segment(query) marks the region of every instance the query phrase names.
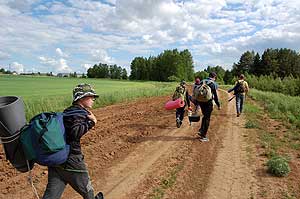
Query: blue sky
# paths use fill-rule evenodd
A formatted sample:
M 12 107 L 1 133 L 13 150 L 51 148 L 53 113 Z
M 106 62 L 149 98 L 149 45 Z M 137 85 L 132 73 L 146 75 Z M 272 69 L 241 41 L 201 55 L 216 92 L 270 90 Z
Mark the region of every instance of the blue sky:
M 290 48 L 299 52 L 300 48 L 300 1 L 296 0 L 191 0 L 184 1 L 174 0 L 67 0 L 0 0 L 0 68 L 15 70 L 19 72 L 51 72 L 55 73 L 64 72 L 85 72 L 91 66 L 99 63 L 116 64 L 125 68 L 130 72 L 130 64 L 134 57 L 141 56 L 145 57 L 156 56 L 164 50 L 177 48 L 179 50 L 188 49 L 192 54 L 194 61 L 195 71 L 201 70 L 209 66 L 220 65 L 227 69 L 231 69 L 233 63 L 238 61 L 242 53 L 248 50 L 253 50 L 261 54 L 266 48 Z

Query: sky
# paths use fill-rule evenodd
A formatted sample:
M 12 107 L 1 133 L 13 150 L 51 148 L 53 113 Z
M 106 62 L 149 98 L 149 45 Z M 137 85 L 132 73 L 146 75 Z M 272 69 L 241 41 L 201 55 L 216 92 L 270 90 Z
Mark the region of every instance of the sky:
M 86 73 L 88 68 L 98 63 L 115 64 L 130 71 L 130 63 L 136 57 L 140 56 L 144 57 L 157 56 L 165 50 L 176 49 L 180 50 L 188 49 L 193 57 L 195 71 L 204 70 L 208 65 L 213 66 L 219 65 L 226 69 L 231 69 L 234 62 L 237 63 L 242 53 L 253 50 L 261 55 L 266 48 L 289 48 L 300 52 L 300 0 L 294 0 L 143 0 L 0 0 L 0 67 L 19 72 L 51 72 L 55 73 L 66 72 Z

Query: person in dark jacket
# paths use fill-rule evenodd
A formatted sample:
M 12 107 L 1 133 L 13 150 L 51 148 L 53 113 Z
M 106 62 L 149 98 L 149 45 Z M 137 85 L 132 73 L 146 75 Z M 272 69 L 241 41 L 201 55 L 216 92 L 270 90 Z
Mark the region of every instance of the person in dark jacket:
M 198 133 L 201 141 L 206 142 L 210 140 L 207 137 L 207 132 L 209 127 L 211 114 L 213 110 L 213 100 L 214 100 L 219 110 L 220 110 L 220 105 L 217 93 L 217 87 L 215 83 L 216 77 L 217 79 L 217 74 L 214 72 L 212 72 L 208 75 L 210 76 L 206 79 L 202 80 L 200 84 L 203 84 L 203 80 L 210 88 L 212 93 L 213 98 L 206 102 L 198 102 L 200 106 L 203 116 L 200 128 Z
M 80 140 L 90 129 L 94 127 L 97 122 L 97 120 L 93 113 L 89 110 L 93 105 L 95 99 L 99 97 L 94 90 L 89 84 L 80 84 L 73 89 L 73 101 L 72 105 L 64 110 L 65 115 L 64 118 L 64 122 L 66 137 L 66 142 L 70 147 L 70 152 L 67 161 L 61 165 L 50 167 L 48 167 L 48 183 L 42 199 L 59 199 L 61 196 L 67 184 L 68 184 L 85 199 L 103 199 L 103 195 L 100 191 L 95 197 L 94 192 L 84 160 L 84 156 L 81 150 Z
M 180 128 L 181 125 L 183 120 L 185 111 L 185 107 L 188 106 L 188 109 L 191 110 L 192 110 L 190 105 L 190 101 L 188 91 L 186 87 L 187 84 L 186 83 L 183 79 L 180 83 L 180 84 L 176 89 L 173 95 L 173 100 L 175 100 L 179 98 L 179 97 L 183 98 L 184 104 L 184 106 L 176 109 L 176 124 L 177 128 Z
M 229 93 L 233 91 L 234 91 L 234 95 L 236 99 L 236 106 L 237 116 L 238 118 L 241 114 L 243 110 L 243 105 L 247 94 L 249 90 L 249 88 L 248 84 L 245 80 L 245 76 L 242 74 L 240 74 L 239 79 L 240 80 L 236 81 L 235 86 L 232 88 L 228 90 L 228 94 Z

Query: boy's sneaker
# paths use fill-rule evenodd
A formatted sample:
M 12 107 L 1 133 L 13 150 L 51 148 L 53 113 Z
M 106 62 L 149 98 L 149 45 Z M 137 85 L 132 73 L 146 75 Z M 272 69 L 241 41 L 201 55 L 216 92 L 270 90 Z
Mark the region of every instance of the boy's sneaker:
M 200 141 L 204 142 L 208 142 L 210 140 L 206 137 L 202 137 L 201 136 Z
M 182 123 L 180 119 L 178 117 L 176 120 L 176 124 L 177 128 L 181 128 L 180 127 Z

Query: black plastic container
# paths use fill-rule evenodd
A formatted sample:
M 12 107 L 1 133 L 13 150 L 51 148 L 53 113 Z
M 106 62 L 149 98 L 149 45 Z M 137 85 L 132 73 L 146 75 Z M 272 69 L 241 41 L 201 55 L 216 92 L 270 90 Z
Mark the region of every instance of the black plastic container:
M 19 131 L 26 123 L 24 108 L 24 104 L 21 98 L 14 96 L 0 96 L 0 136 L 3 143 L 5 153 L 7 158 L 10 162 L 18 171 L 23 172 L 27 172 L 28 168 L 24 154 L 22 148 L 19 137 Z M 30 170 L 33 166 L 33 163 L 30 163 Z
M 190 124 L 190 126 L 192 122 L 199 122 L 200 120 L 200 115 L 190 115 L 192 116 L 188 116 Z

